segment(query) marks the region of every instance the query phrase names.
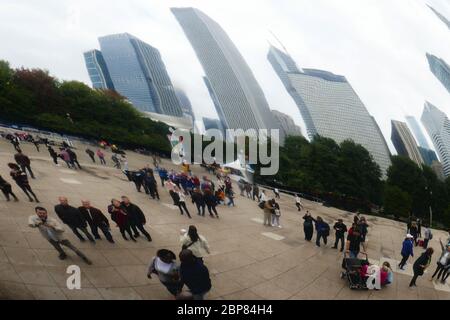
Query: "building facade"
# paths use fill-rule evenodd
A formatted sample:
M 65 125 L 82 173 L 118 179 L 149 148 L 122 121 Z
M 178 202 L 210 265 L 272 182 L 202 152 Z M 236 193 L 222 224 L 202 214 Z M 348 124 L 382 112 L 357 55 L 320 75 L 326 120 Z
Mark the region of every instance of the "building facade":
M 179 102 L 163 61 L 158 50 L 128 33 L 109 35 L 99 38 L 100 47 L 108 71 L 115 89 L 118 93 L 127 98 L 133 105 L 137 109 L 144 112 L 150 112 L 179 117 L 183 114 Z
M 272 110 L 272 112 L 273 116 L 279 127 L 283 130 L 284 136 L 302 136 L 301 129 L 298 125 L 296 125 L 292 117 L 276 110 Z
M 434 161 L 438 161 L 438 158 L 436 154 L 433 150 L 429 149 L 423 148 L 419 146 L 418 148 L 423 160 L 426 165 L 431 166 L 433 162 Z
M 411 116 L 406 116 L 405 118 L 408 125 L 414 135 L 419 146 L 426 149 L 430 149 L 430 147 L 426 138 L 418 122 L 415 117 Z
M 192 105 L 189 98 L 188 98 L 186 94 L 183 90 L 179 88 L 175 88 L 175 92 L 180 103 L 180 106 L 184 116 L 191 116 L 194 121 L 195 119 L 193 111 L 192 106 Z
M 443 166 L 443 170 L 446 177 L 450 176 L 450 122 L 446 114 L 430 103 L 426 101 L 422 115 L 421 120 L 429 135 L 430 136 L 436 151 Z
M 85 63 L 93 88 L 98 89 L 107 89 L 114 90 L 114 86 L 102 54 L 99 50 L 91 50 L 84 53 L 84 57 Z
M 274 129 L 274 121 L 264 94 L 248 65 L 230 38 L 220 25 L 198 9 L 192 8 L 171 8 L 172 12 L 178 21 L 191 44 L 202 66 L 206 76 L 205 81 L 221 121 L 225 129 Z
M 427 53 L 426 55 L 428 60 L 430 69 L 435 76 L 442 84 L 448 91 L 450 94 L 450 67 L 444 60 L 433 55 Z
M 413 136 L 406 123 L 394 120 L 391 121 L 392 130 L 391 139 L 393 144 L 399 155 L 408 157 L 413 161 L 420 167 L 424 161 L 419 150 L 415 140 Z
M 203 123 L 205 131 L 212 129 L 216 129 L 220 131 L 222 134 L 224 138 L 225 136 L 225 132 L 222 123 L 219 119 L 210 118 L 206 117 L 203 117 Z
M 445 175 L 443 165 L 438 161 L 436 160 L 432 162 L 431 167 L 433 171 L 436 175 L 439 180 L 441 181 L 445 181 L 446 177 Z
M 385 140 L 375 120 L 369 113 L 364 105 L 345 77 L 325 71 L 312 69 L 302 69 L 292 66 L 292 58 L 287 54 L 277 49 L 270 49 L 268 57 L 269 61 L 299 108 L 300 112 L 305 123 L 307 132 L 310 139 L 317 135 L 330 138 L 339 143 L 345 140 L 352 140 L 366 148 L 379 166 L 384 178 L 391 163 L 389 150 Z M 280 63 L 280 59 L 284 64 Z

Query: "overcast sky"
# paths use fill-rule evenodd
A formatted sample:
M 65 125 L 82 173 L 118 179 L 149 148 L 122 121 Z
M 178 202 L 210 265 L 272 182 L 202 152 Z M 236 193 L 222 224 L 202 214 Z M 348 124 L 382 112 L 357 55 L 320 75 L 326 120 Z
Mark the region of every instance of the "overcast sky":
M 159 49 L 174 85 L 185 90 L 193 105 L 197 116 L 217 116 L 202 79 L 203 71 L 189 43 L 177 21 L 170 11 L 170 7 L 195 7 L 203 11 L 223 27 L 243 55 L 262 87 L 271 108 L 287 113 L 305 130 L 298 108 L 284 88 L 267 59 L 268 41 L 277 44 L 269 30 L 276 34 L 300 67 L 323 69 L 346 76 L 380 126 L 392 151 L 390 119 L 403 120 L 407 113 L 420 118 L 424 102 L 428 100 L 450 115 L 450 95 L 429 70 L 425 54 L 429 51 L 450 63 L 450 31 L 425 4 L 430 4 L 450 19 L 450 1 L 446 0 L 197 0 L 43 0 L 37 1 L 15 0 L 0 0 L 0 59 L 8 60 L 13 67 L 34 67 L 48 69 L 52 75 L 65 80 L 77 80 L 91 84 L 85 67 L 82 52 L 99 47 L 97 37 L 109 34 L 128 32 Z

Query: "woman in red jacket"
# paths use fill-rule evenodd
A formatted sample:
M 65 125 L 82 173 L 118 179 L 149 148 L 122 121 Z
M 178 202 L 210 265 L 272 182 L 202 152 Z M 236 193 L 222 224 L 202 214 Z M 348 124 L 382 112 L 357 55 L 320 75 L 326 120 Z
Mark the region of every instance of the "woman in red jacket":
M 127 213 L 126 209 L 122 206 L 120 201 L 116 199 L 112 199 L 110 204 L 112 205 L 108 206 L 108 211 L 111 215 L 111 219 L 117 224 L 124 239 L 128 241 L 128 238 L 126 237 L 125 233 L 126 231 L 129 235 L 132 241 L 136 242 L 136 240 L 133 236 L 131 229 L 128 212 Z

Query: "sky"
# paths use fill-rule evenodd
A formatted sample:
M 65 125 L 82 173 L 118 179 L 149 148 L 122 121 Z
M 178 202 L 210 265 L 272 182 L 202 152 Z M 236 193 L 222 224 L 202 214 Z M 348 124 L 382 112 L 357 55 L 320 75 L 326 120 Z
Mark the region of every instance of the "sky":
M 221 25 L 241 52 L 262 88 L 271 108 L 291 115 L 305 134 L 306 130 L 298 109 L 267 60 L 269 42 L 280 47 L 273 32 L 301 68 L 323 69 L 346 77 L 378 123 L 391 150 L 396 153 L 390 140 L 392 119 L 404 121 L 404 115 L 413 115 L 419 120 L 426 99 L 450 115 L 450 95 L 430 71 L 425 54 L 429 52 L 450 62 L 450 31 L 425 4 L 431 5 L 450 19 L 450 1 L 446 0 L 192 0 L 43 0 L 37 1 L 15 0 L 0 0 L 0 58 L 9 61 L 13 67 L 42 68 L 62 80 L 77 80 L 91 85 L 83 60 L 83 52 L 99 46 L 97 37 L 109 34 L 128 32 L 159 49 L 174 85 L 184 90 L 191 101 L 196 117 L 218 117 L 202 78 L 204 72 L 182 29 L 171 12 L 170 7 L 194 7 L 200 9 Z

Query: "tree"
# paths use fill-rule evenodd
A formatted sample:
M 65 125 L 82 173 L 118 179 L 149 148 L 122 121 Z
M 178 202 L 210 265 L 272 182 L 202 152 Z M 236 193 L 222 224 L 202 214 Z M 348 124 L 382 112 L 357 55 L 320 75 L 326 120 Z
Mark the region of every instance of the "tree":
M 386 185 L 384 192 L 384 213 L 400 217 L 408 217 L 410 214 L 412 206 L 412 200 L 409 194 L 398 187 L 399 186 Z

